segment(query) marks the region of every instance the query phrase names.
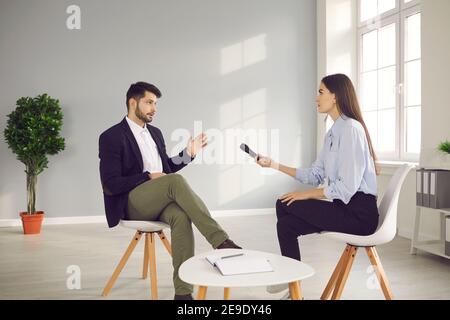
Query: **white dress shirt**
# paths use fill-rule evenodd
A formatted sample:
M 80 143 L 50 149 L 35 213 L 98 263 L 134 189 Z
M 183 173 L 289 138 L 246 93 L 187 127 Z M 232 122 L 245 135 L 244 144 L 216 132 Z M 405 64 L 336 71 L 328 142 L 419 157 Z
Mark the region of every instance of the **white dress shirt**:
M 158 172 L 163 172 L 162 163 L 161 158 L 157 146 L 150 133 L 146 126 L 141 127 L 133 121 L 126 117 L 126 120 L 136 140 L 143 159 L 143 172 L 147 172 L 151 173 Z

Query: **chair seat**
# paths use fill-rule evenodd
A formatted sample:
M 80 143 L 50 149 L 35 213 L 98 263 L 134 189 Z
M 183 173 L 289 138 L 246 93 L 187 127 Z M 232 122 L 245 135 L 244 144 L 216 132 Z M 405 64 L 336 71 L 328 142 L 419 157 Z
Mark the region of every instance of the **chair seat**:
M 120 225 L 123 227 L 136 230 L 138 231 L 147 232 L 158 232 L 170 227 L 169 225 L 163 222 L 159 221 L 147 221 L 127 220 L 120 220 Z
M 369 247 L 381 245 L 390 242 L 393 238 L 385 236 L 387 235 L 377 231 L 373 235 L 363 236 L 342 233 L 334 232 L 323 232 L 320 234 L 330 238 L 339 241 L 358 247 Z

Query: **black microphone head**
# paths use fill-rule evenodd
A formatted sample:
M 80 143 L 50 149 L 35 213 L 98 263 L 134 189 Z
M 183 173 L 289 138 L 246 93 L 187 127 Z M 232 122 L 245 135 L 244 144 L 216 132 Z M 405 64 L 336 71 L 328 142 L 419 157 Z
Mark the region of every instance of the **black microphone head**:
M 240 146 L 241 149 L 252 157 L 255 158 L 257 157 L 257 154 L 253 151 L 244 143 L 243 142 Z
M 244 143 L 243 142 L 240 146 L 240 149 L 247 153 L 249 153 L 249 147 Z

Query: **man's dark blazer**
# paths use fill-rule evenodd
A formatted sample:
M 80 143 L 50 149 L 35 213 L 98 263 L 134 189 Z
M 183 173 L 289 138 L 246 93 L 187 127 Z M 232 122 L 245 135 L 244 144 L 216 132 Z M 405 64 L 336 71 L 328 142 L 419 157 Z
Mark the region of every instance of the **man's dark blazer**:
M 148 172 L 143 172 L 143 159 L 136 140 L 125 118 L 119 123 L 100 134 L 99 141 L 100 175 L 103 190 L 105 210 L 109 227 L 114 227 L 119 223 L 120 219 L 125 218 L 128 202 L 128 195 L 131 190 L 150 179 Z M 164 173 L 168 174 L 177 172 L 193 160 L 187 153 L 185 149 L 176 156 L 171 158 L 167 156 L 163 135 L 159 129 L 151 125 L 146 124 L 147 127 L 157 146 L 162 163 Z

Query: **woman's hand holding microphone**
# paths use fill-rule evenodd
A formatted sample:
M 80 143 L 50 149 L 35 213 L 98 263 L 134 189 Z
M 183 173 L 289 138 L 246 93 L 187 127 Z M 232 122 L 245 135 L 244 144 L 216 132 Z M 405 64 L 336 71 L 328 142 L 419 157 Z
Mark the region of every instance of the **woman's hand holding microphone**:
M 271 168 L 273 163 L 272 159 L 268 157 L 264 156 L 258 154 L 257 158 L 255 159 L 256 163 L 260 165 L 261 167 L 266 168 Z
M 312 190 L 292 192 L 279 197 L 282 203 L 286 203 L 288 207 L 294 202 L 303 200 L 312 199 L 323 199 L 324 197 L 323 189 L 314 189 Z M 257 164 L 264 168 L 270 168 L 278 170 L 294 178 L 296 177 L 296 169 L 277 163 L 268 157 L 257 154 L 259 155 L 255 159 Z

